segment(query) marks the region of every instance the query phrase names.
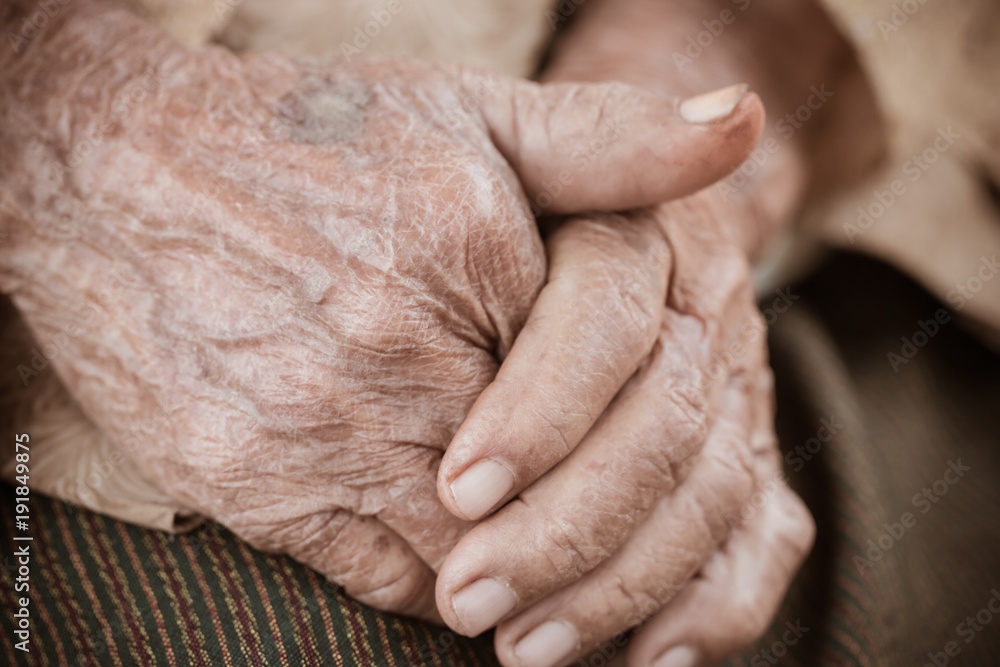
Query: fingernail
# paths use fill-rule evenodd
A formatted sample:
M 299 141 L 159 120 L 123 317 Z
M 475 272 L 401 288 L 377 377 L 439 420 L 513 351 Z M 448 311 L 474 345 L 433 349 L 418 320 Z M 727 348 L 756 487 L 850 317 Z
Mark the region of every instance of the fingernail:
M 452 495 L 459 510 L 469 519 L 477 519 L 488 512 L 510 492 L 514 485 L 514 477 L 509 469 L 496 461 L 487 459 L 474 464 L 458 477 L 451 485 Z
M 680 646 L 672 649 L 661 656 L 658 660 L 654 662 L 653 667 L 693 667 L 697 664 L 698 658 L 697 652 L 691 648 L 686 646 Z
M 516 606 L 517 600 L 513 592 L 504 584 L 492 579 L 484 578 L 476 581 L 456 593 L 452 598 L 453 608 L 467 636 L 475 636 L 493 626 Z
M 680 116 L 689 123 L 702 124 L 722 119 L 730 115 L 746 94 L 748 89 L 747 84 L 738 84 L 700 95 L 684 100 L 679 107 Z
M 570 624 L 559 621 L 547 621 L 537 627 L 519 641 L 514 648 L 514 652 L 520 662 L 521 667 L 553 667 L 578 650 L 580 646 L 580 638 L 575 628 Z

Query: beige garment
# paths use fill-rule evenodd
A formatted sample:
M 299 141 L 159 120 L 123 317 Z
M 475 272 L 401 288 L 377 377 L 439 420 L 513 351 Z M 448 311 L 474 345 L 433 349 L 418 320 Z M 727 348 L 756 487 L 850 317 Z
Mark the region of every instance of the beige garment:
M 804 247 L 826 245 L 854 248 L 881 257 L 915 277 L 970 320 L 987 337 L 1000 342 L 1000 276 L 992 267 L 993 256 L 1000 258 L 1000 211 L 985 185 L 987 176 L 1000 183 L 1000 7 L 994 0 L 823 0 L 838 24 L 856 46 L 886 122 L 889 149 L 885 161 L 848 190 L 826 195 L 808 206 L 786 249 L 785 264 L 795 264 Z M 163 0 L 140 0 L 154 20 L 189 45 L 204 44 L 211 36 L 236 49 L 275 49 L 298 54 L 326 55 L 395 54 L 462 61 L 514 75 L 530 75 L 550 34 L 553 0 L 336 0 L 190 0 L 174 3 Z M 18 404 L 13 431 L 32 434 L 32 483 L 36 489 L 129 522 L 174 531 L 191 525 L 192 516 L 144 480 L 78 411 L 50 369 L 45 392 L 14 391 Z M 122 461 L 96 490 L 92 485 L 111 460 Z M 871 223 L 858 220 L 857 208 L 870 209 Z M 928 151 L 926 170 L 911 159 Z M 11 478 L 12 465 L 4 466 L 4 477 Z
M 885 119 L 889 151 L 880 168 L 866 175 L 847 192 L 837 193 L 807 208 L 801 232 L 826 244 L 859 250 L 875 255 L 914 277 L 959 313 L 987 341 L 1000 346 L 1000 178 L 1000 3 L 992 0 L 823 0 L 833 18 L 855 45 Z
M 355 57 L 366 55 L 394 55 L 459 62 L 514 76 L 531 76 L 558 20 L 546 15 L 552 0 L 337 0 L 127 0 L 147 14 L 149 18 L 186 45 L 199 46 L 214 40 L 235 50 L 275 50 L 296 55 Z
M 363 55 L 388 54 L 457 62 L 483 67 L 514 76 L 531 76 L 551 31 L 543 15 L 550 0 L 511 0 L 471 2 L 466 0 L 292 0 L 242 0 L 218 41 L 236 50 L 278 50 L 288 53 L 353 58 Z

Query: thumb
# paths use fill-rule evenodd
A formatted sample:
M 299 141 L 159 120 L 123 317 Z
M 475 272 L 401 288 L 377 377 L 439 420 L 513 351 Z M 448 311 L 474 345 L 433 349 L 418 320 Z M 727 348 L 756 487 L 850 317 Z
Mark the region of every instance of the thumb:
M 489 128 L 495 145 L 516 171 L 536 213 L 564 214 L 597 210 L 612 211 L 654 205 L 693 193 L 727 175 L 744 161 L 757 142 L 766 116 L 760 98 L 741 83 L 685 100 L 663 97 L 623 83 L 562 83 L 542 84 L 516 79 L 490 79 L 487 75 L 466 70 L 463 82 L 470 93 L 481 100 L 480 111 Z

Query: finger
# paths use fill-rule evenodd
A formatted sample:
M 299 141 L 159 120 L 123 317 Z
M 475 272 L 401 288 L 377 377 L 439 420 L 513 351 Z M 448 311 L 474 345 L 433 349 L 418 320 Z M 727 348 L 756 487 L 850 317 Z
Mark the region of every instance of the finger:
M 674 600 L 635 635 L 629 650 L 630 664 L 669 667 L 713 664 L 757 640 L 766 630 L 802 562 L 810 550 L 815 536 L 815 523 L 801 499 L 789 488 L 782 469 L 773 428 L 773 374 L 765 365 L 751 378 L 755 383 L 753 450 L 757 469 L 758 489 L 727 522 L 736 529 L 725 547 L 716 553 L 697 578 Z M 786 636 L 796 642 L 800 632 L 799 623 L 789 625 Z
M 442 459 L 440 451 L 419 446 L 414 453 L 414 458 L 406 461 L 411 470 L 427 470 L 426 474 L 413 476 L 400 492 L 396 493 L 383 509 L 377 513 L 378 519 L 404 539 L 417 556 L 436 573 L 446 557 L 458 542 L 474 525 L 453 515 L 439 500 L 436 484 L 436 472 Z
M 435 574 L 400 536 L 376 518 L 359 515 L 343 510 L 312 515 L 273 530 L 266 541 L 272 544 L 262 544 L 260 539 L 248 541 L 265 551 L 281 550 L 342 586 L 348 594 L 363 603 L 380 610 L 411 616 L 437 623 L 442 622 L 434 600 Z
M 481 102 L 480 108 L 496 146 L 516 171 L 536 212 L 567 213 L 594 210 L 620 210 L 652 205 L 687 195 L 716 182 L 742 163 L 756 144 L 764 124 L 764 108 L 758 96 L 739 84 L 683 101 L 658 96 L 626 84 L 551 83 L 546 85 L 516 79 L 494 79 L 470 70 L 463 70 L 465 87 Z
M 451 553 L 441 571 L 438 586 L 439 608 L 448 624 L 461 632 L 475 635 L 502 618 L 579 579 L 614 553 L 646 516 L 649 510 L 686 475 L 691 457 L 701 449 L 707 430 L 703 400 L 698 388 L 684 384 L 690 373 L 687 349 L 678 345 L 665 346 L 658 340 L 649 361 L 622 392 L 572 455 L 494 516 L 473 529 Z M 510 592 L 507 606 L 489 606 L 479 598 L 483 590 L 491 589 L 501 593 L 501 587 Z
M 666 605 L 702 567 L 708 558 L 728 537 L 730 529 L 726 519 L 753 490 L 754 478 L 749 447 L 751 413 L 744 387 L 732 383 L 723 394 L 720 413 L 703 451 L 684 483 L 659 501 L 652 512 L 615 554 L 576 582 L 561 589 L 497 628 L 496 648 L 503 664 L 524 667 L 554 667 L 585 654 L 591 647 L 634 626 Z
M 778 492 L 755 514 L 745 527 L 734 532 L 726 546 L 714 555 L 702 570 L 700 577 L 692 581 L 681 593 L 634 635 L 629 647 L 629 664 L 656 667 L 692 667 L 715 664 L 759 639 L 770 625 L 795 575 L 809 551 L 815 534 L 815 524 L 800 498 L 784 484 Z M 790 623 L 784 633 L 786 643 L 795 643 L 803 631 L 801 624 Z
M 476 520 L 519 492 L 571 452 L 648 353 L 659 334 L 670 261 L 669 248 L 655 221 L 645 215 L 615 216 L 604 214 L 570 220 L 558 228 L 548 240 L 550 259 L 549 280 L 493 383 L 481 394 L 447 450 L 438 474 L 440 501 L 457 516 Z

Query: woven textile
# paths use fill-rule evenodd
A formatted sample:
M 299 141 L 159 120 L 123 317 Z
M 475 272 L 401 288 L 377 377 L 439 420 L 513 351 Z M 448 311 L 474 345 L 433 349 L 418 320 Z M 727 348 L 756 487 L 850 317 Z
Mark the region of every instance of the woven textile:
M 813 509 L 819 528 L 816 547 L 767 635 L 731 665 L 924 665 L 933 654 L 953 665 L 1000 665 L 1000 615 L 988 611 L 989 601 L 1000 590 L 1000 358 L 975 342 L 952 321 L 940 326 L 907 362 L 893 369 L 887 355 L 900 350 L 942 306 L 896 272 L 873 261 L 842 255 L 792 293 L 799 298 L 772 325 L 772 355 L 777 377 L 779 432 L 791 480 Z M 292 665 L 473 667 L 497 664 L 489 636 L 470 641 L 440 628 L 378 612 L 361 605 L 291 559 L 258 553 L 213 523 L 180 537 L 137 528 L 39 496 L 31 498 L 31 654 L 14 651 L 11 613 L 0 615 L 4 665 Z M 4 555 L 0 601 L 6 611 L 14 606 L 16 567 L 9 550 L 14 532 L 11 487 L 3 487 L 2 518 Z M 825 443 L 818 435 L 824 420 L 836 431 Z M 944 655 L 950 641 L 960 651 L 953 658 Z M 601 667 L 603 657 L 587 663 Z
M 10 644 L 10 614 L 3 614 L 4 664 L 61 665 L 278 666 L 322 666 L 496 665 L 489 642 L 466 640 L 438 627 L 375 612 L 348 597 L 307 568 L 290 559 L 257 552 L 214 523 L 179 537 L 114 521 L 56 500 L 32 498 L 32 634 L 30 658 L 16 656 Z M 13 605 L 13 570 L 6 559 L 0 602 L 6 609 Z M 5 511 L 5 544 L 11 544 L 10 511 Z

